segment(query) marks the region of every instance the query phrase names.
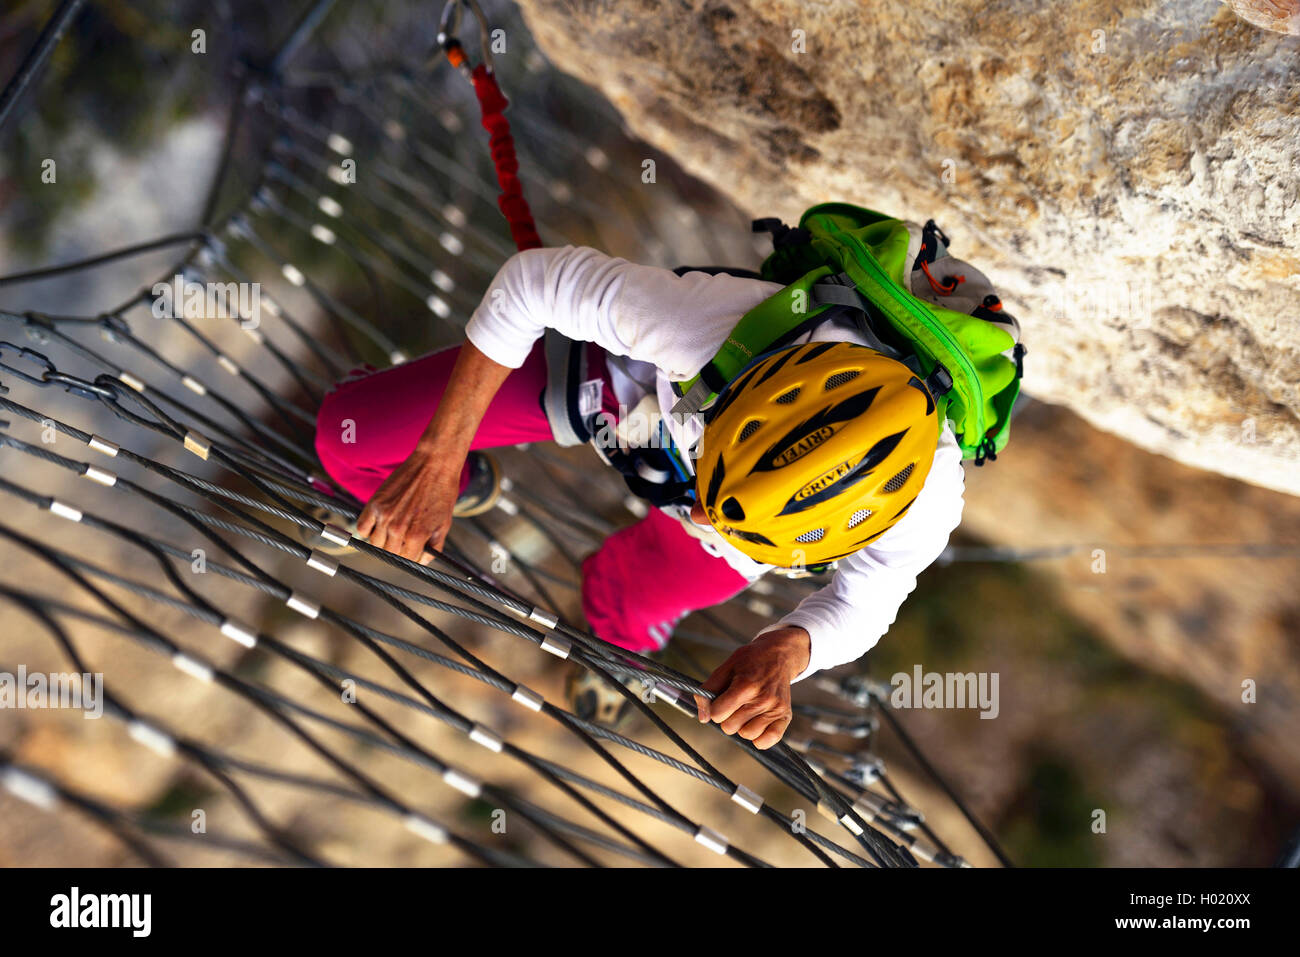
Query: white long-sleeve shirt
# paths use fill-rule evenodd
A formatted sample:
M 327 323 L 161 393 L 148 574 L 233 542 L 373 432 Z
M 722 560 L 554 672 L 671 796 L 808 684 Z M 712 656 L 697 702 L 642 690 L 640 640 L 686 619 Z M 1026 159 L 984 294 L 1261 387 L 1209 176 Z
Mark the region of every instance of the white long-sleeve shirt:
M 653 387 L 666 425 L 680 450 L 692 448 L 703 428 L 699 414 L 686 421 L 668 414 L 677 399 L 670 382 L 689 380 L 713 357 L 741 316 L 782 287 L 775 283 L 692 271 L 681 276 L 662 268 L 636 264 L 584 247 L 529 249 L 510 258 L 498 273 L 467 326 L 467 338 L 492 360 L 512 368 L 520 367 L 547 326 L 575 340 L 595 342 L 609 352 L 616 396 L 629 407 Z M 795 680 L 861 657 L 887 632 L 907 595 L 915 588 L 917 575 L 940 555 L 961 518 L 964 479 L 960 449 L 945 423 L 926 482 L 908 513 L 873 543 L 839 562 L 831 581 L 763 632 L 785 625 L 804 627 L 812 639 L 809 665 Z M 774 567 L 751 561 L 710 528 L 690 521 L 688 508 L 668 508 L 706 547 L 752 580 Z M 799 340 L 864 342 L 853 324 L 827 321 Z

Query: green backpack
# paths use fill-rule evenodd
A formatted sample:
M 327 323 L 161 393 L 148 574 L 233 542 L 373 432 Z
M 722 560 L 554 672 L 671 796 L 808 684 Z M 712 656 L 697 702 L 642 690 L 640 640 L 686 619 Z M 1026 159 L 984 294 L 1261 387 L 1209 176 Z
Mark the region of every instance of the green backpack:
M 672 412 L 686 415 L 700 410 L 758 356 L 786 344 L 837 312 L 851 311 L 868 340 L 883 344 L 922 377 L 936 402 L 941 420 L 948 419 L 964 456 L 979 465 L 996 457 L 1007 442 L 1012 407 L 1019 393 L 1025 349 L 1017 340 L 1018 323 L 1001 311 L 1001 302 L 990 291 L 969 313 L 943 307 L 914 295 L 905 269 L 914 235 L 903 221 L 846 203 L 827 203 L 807 209 L 794 230 L 774 219 L 755 220 L 754 230 L 773 232 L 774 250 L 761 266 L 760 277 L 786 286 L 744 315 L 711 361 L 690 381 L 676 384 L 680 398 Z M 947 255 L 947 238 L 931 220 L 922 229 L 920 251 L 915 253 L 913 270 L 921 270 L 939 296 L 951 294 L 965 277 L 949 278 L 950 285 L 937 284 L 927 268 Z

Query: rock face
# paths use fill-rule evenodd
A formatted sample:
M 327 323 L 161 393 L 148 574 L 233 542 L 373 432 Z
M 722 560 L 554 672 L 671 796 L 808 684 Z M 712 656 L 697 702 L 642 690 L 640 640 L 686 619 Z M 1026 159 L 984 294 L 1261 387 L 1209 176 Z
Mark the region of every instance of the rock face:
M 1236 14 L 1254 25 L 1280 33 L 1296 36 L 1300 36 L 1300 0 L 1228 0 L 1229 4 Z
M 842 199 L 943 226 L 958 253 L 990 273 L 1024 326 L 1031 354 L 1025 387 L 1040 398 L 1068 406 L 1094 424 L 1185 463 L 1300 495 L 1300 185 L 1300 41 L 1280 34 L 1297 27 L 1289 0 L 1089 3 L 1069 6 L 989 5 L 977 0 L 859 3 L 844 0 L 621 0 L 520 0 L 529 25 L 551 58 L 607 94 L 634 130 L 754 212 L 793 218 L 814 201 Z M 643 188 L 640 168 L 627 170 L 628 188 Z

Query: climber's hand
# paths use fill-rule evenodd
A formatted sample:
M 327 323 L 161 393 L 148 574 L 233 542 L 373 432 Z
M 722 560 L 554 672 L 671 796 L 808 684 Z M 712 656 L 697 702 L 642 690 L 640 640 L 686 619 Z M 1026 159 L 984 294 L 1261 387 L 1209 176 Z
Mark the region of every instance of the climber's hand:
M 791 683 L 808 665 L 811 650 L 809 633 L 800 627 L 783 627 L 762 635 L 734 652 L 710 676 L 700 687 L 715 694 L 712 701 L 695 695 L 699 720 L 703 723 L 715 720 L 726 734 L 738 733 L 761 749 L 768 749 L 780 740 L 792 720 Z
M 425 548 L 440 549 L 451 526 L 453 508 L 459 491 L 460 465 L 451 470 L 445 459 L 441 460 L 417 451 L 394 470 L 369 500 L 358 518 L 357 534 L 368 539 L 370 544 L 426 565 L 432 557 Z

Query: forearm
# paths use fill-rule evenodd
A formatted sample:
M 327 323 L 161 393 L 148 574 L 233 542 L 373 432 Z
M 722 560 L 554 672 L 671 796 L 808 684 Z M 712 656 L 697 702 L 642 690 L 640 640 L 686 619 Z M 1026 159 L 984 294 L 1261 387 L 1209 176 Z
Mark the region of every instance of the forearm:
M 466 341 L 461 348 L 437 408 L 417 443 L 415 453 L 426 458 L 431 468 L 459 473 L 476 432 L 494 396 L 512 369 L 489 358 L 471 342 Z

